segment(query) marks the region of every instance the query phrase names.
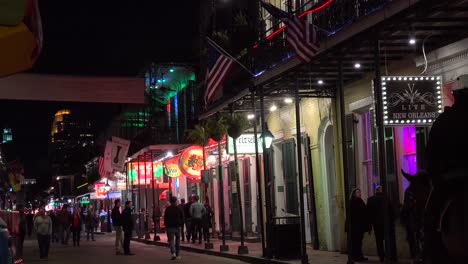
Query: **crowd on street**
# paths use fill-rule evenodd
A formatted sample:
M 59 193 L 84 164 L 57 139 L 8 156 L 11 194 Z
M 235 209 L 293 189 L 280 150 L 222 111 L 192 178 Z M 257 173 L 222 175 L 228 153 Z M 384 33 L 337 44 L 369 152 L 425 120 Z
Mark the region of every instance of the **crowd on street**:
M 36 236 L 39 249 L 39 259 L 48 260 L 51 243 L 61 244 L 68 247 L 70 239 L 75 247 L 80 247 L 83 230 L 87 241 L 96 241 L 95 233 L 100 224 L 99 217 L 93 206 L 89 205 L 86 210 L 80 206 L 72 206 L 65 204 L 58 210 L 46 211 L 44 207 L 39 208 L 38 212 L 25 214 L 23 208 L 19 208 L 21 216 L 19 239 L 16 246 L 16 256 L 22 257 L 22 245 L 26 236 Z M 171 260 L 180 259 L 180 242 L 186 240 L 193 243 L 205 241 L 209 241 L 209 235 L 212 225 L 213 211 L 207 200 L 202 204 L 198 195 L 192 195 L 187 203 L 182 199 L 172 196 L 164 207 L 162 212 L 154 212 L 152 219 L 154 223 L 154 234 L 163 231 L 159 223 L 162 216 L 165 231 L 170 245 L 170 256 Z M 143 208 L 136 215 L 131 201 L 126 201 L 123 206 L 120 199 L 116 199 L 110 216 L 113 229 L 115 233 L 115 255 L 133 256 L 130 245 L 132 237 L 139 232 L 149 233 L 148 216 Z M 139 220 L 144 226 L 143 230 L 138 230 Z

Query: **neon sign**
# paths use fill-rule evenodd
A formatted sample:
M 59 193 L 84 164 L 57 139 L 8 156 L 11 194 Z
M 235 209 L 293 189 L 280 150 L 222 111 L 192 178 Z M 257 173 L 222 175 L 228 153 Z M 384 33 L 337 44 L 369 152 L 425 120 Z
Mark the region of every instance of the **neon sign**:
M 195 147 L 191 147 L 184 151 L 180 157 L 180 163 L 181 171 L 187 176 L 191 178 L 200 178 L 201 176 L 201 171 L 202 171 L 204 167 L 203 160 L 203 148 L 197 146 Z
M 96 198 L 99 199 L 105 199 L 107 195 L 107 190 L 104 183 L 96 183 L 95 186 L 95 190 Z

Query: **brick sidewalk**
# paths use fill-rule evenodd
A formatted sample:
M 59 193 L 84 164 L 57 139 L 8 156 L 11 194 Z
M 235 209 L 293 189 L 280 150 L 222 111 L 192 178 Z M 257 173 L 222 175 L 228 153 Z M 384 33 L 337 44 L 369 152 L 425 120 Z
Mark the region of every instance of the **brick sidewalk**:
M 249 263 L 275 263 L 282 264 L 286 263 L 291 264 L 299 264 L 300 260 L 269 260 L 262 257 L 261 243 L 245 243 L 249 250 L 249 254 L 243 255 L 239 255 L 237 252 L 240 242 L 237 241 L 227 240 L 225 244 L 229 246 L 229 251 L 225 252 L 220 252 L 220 245 L 222 244 L 221 240 L 215 239 L 210 240 L 214 244 L 214 249 L 206 249 L 204 244 L 181 242 L 181 250 L 192 252 L 205 254 L 240 260 Z M 347 256 L 336 252 L 318 251 L 308 247 L 309 263 L 331 264 L 346 263 Z M 150 235 L 151 239 L 146 241 L 144 238 L 134 238 L 133 241 L 160 246 L 168 246 L 166 234 L 160 233 L 161 242 L 153 242 L 153 234 Z M 379 263 L 371 261 L 367 263 Z

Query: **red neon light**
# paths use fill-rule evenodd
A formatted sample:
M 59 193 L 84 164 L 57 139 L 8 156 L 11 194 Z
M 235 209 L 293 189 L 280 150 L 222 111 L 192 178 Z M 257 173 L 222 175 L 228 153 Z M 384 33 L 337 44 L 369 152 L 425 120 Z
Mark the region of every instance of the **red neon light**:
M 313 13 L 319 11 L 323 9 L 332 3 L 335 0 L 329 0 L 323 4 L 322 5 L 310 10 L 308 10 L 302 13 L 298 16 L 300 18 L 310 13 Z M 283 31 L 287 26 L 285 25 L 271 34 L 266 37 L 267 40 L 269 40 L 279 33 Z M 252 47 L 257 49 L 259 44 L 256 44 Z

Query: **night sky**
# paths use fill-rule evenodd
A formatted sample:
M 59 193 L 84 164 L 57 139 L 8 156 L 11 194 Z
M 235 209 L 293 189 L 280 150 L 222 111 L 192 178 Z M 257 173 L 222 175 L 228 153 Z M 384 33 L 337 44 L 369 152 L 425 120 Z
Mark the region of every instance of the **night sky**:
M 43 74 L 89 75 L 100 76 L 137 76 L 149 62 L 196 62 L 197 58 L 193 47 L 197 40 L 198 26 L 196 19 L 198 12 L 196 7 L 199 1 L 195 0 L 161 1 L 162 0 L 114 1 L 97 0 L 87 1 L 39 0 L 44 34 L 44 46 L 41 56 L 31 72 Z M 49 136 L 54 112 L 62 108 L 70 108 L 75 112 L 90 119 L 102 132 L 118 111 L 120 105 L 81 103 L 8 101 L 0 100 L 0 126 L 11 127 L 19 159 L 24 163 L 26 177 L 42 179 L 49 177 L 47 157 L 50 137 Z

